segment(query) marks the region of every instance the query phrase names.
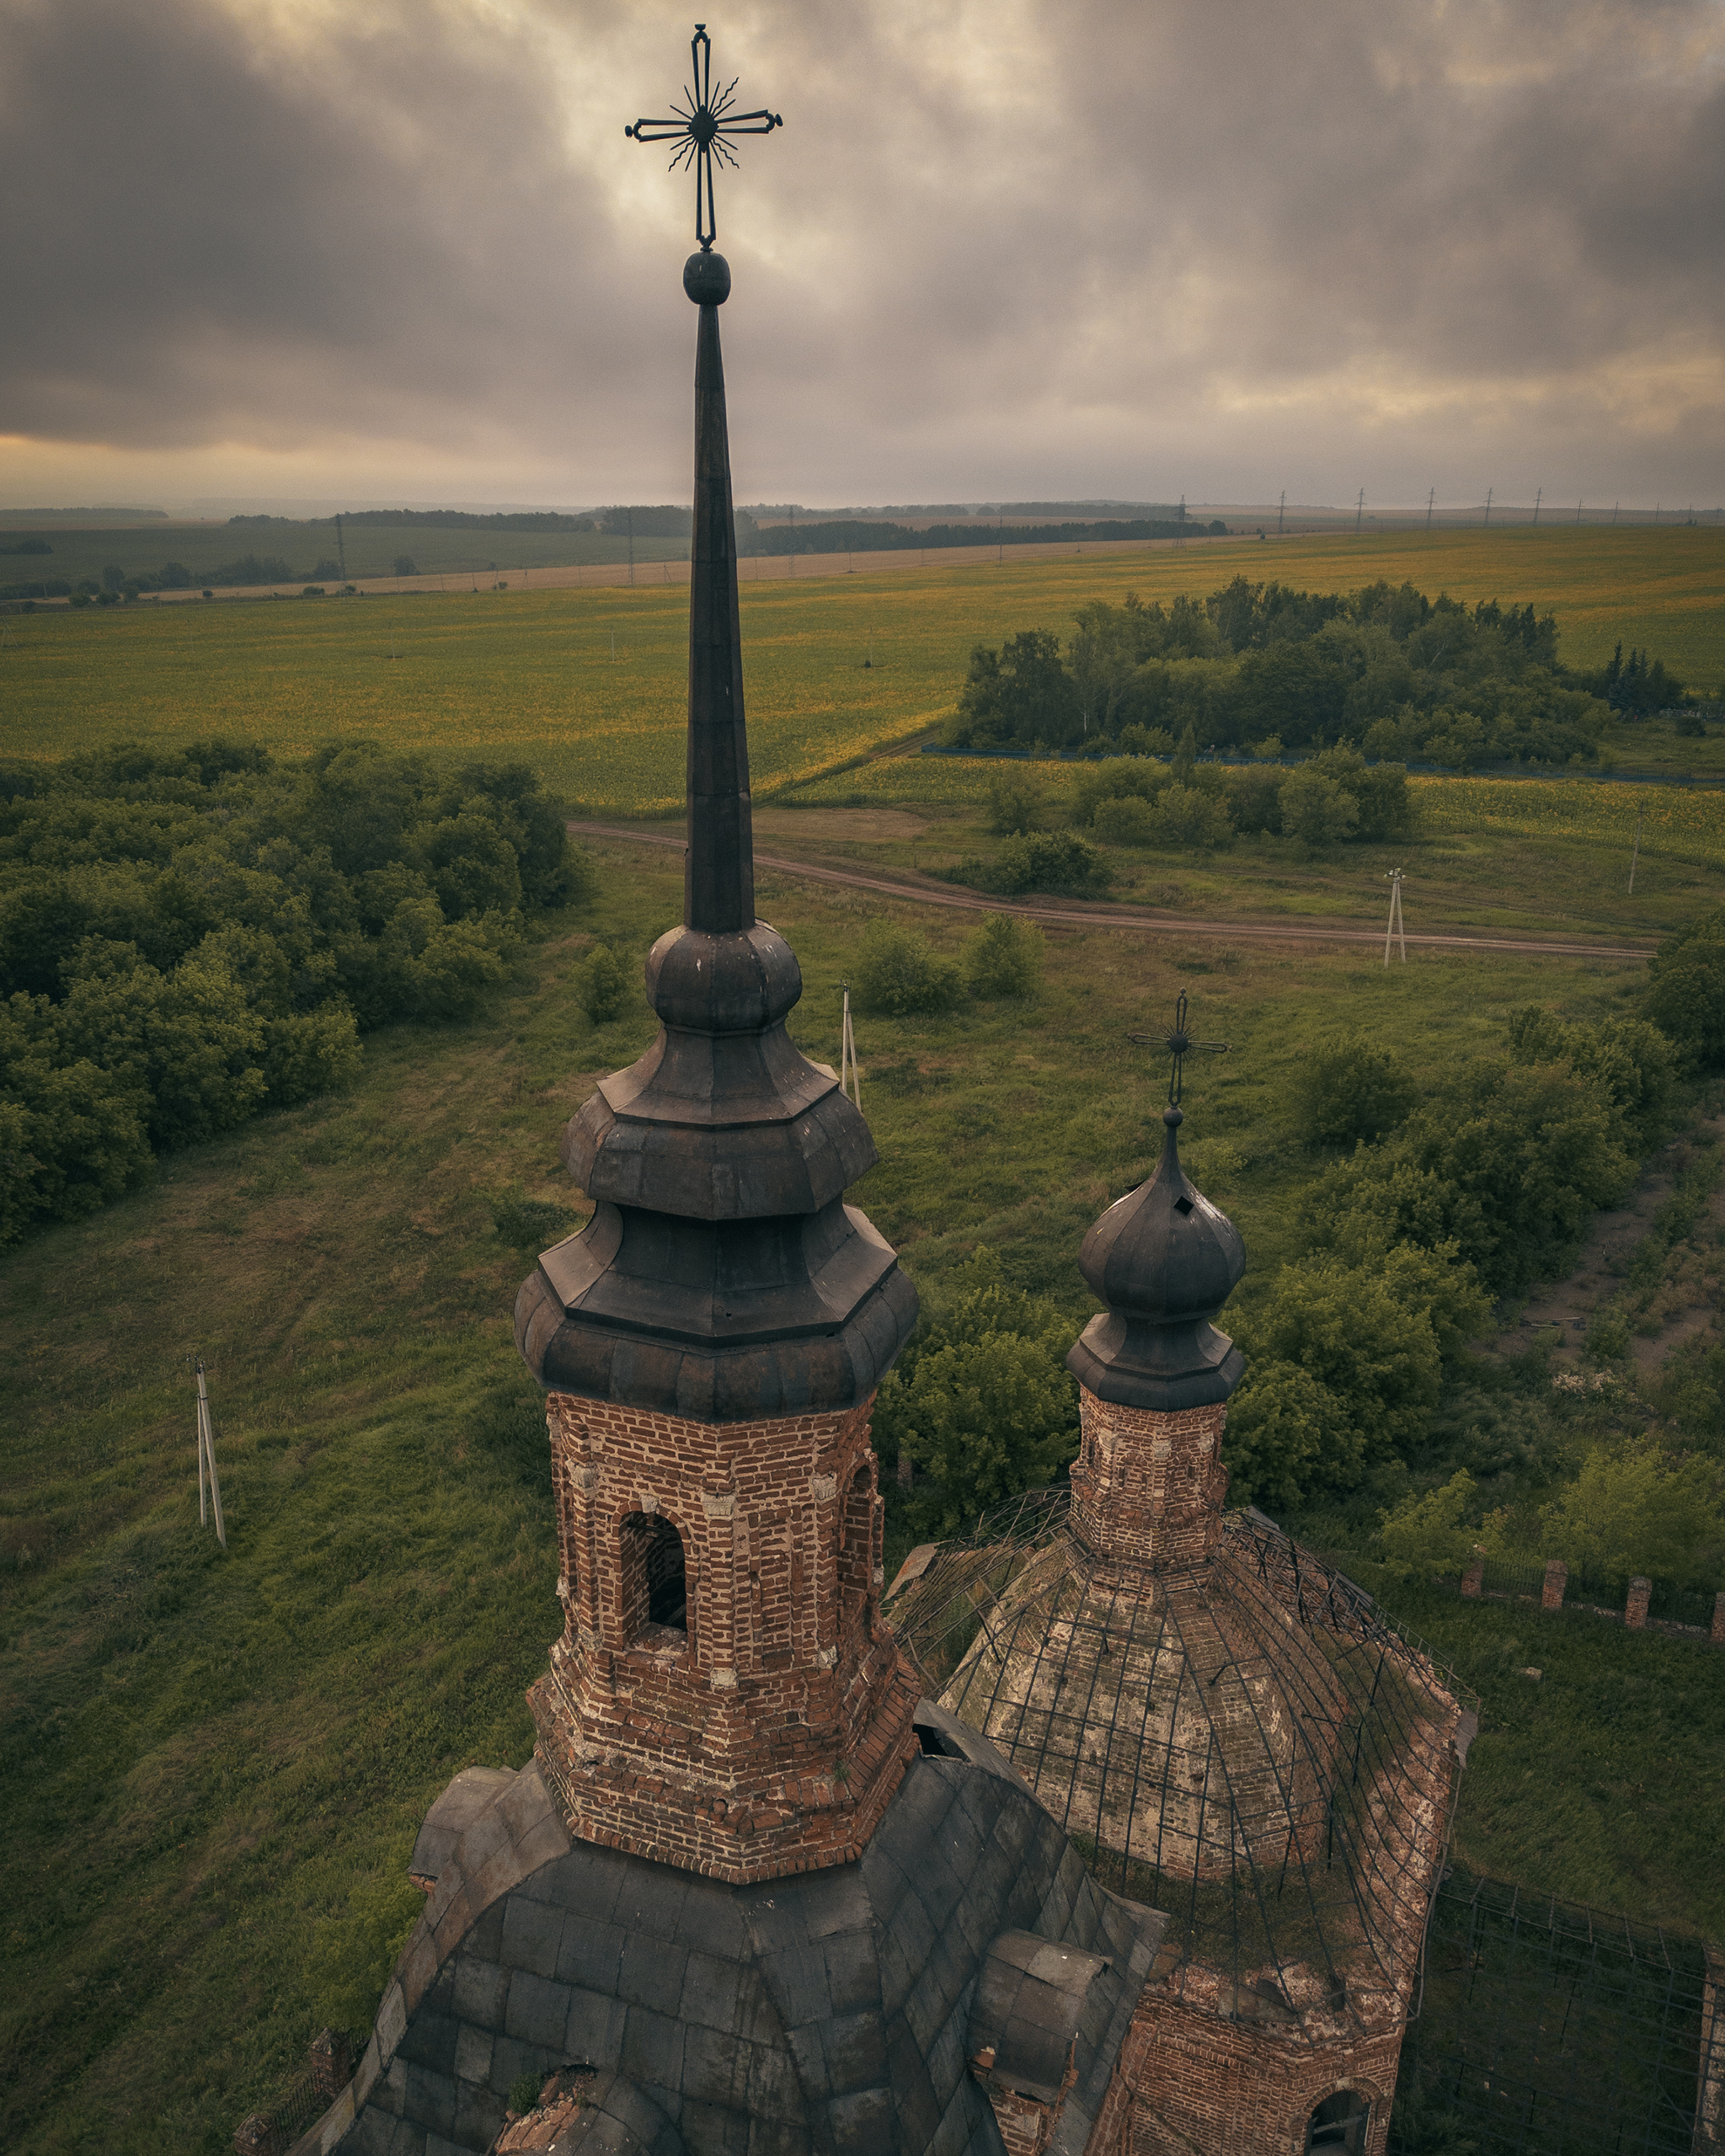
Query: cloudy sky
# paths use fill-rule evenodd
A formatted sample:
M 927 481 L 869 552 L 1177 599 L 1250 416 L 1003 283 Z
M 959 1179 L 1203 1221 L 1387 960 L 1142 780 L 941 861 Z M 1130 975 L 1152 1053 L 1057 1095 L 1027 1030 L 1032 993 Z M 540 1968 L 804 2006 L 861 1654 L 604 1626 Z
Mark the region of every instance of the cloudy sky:
M 724 318 L 738 498 L 824 503 L 1077 497 L 1369 502 L 1567 499 L 1713 505 L 1725 493 L 1725 8 L 1717 0 L 740 0 L 709 19 L 719 74 L 787 122 L 719 181 L 719 240 L 735 281 Z M 688 72 L 688 10 L 629 0 L 0 0 L 0 504 L 254 497 L 585 503 L 686 494 L 693 318 L 679 278 L 692 237 L 692 184 L 622 135 L 625 120 L 664 109 Z

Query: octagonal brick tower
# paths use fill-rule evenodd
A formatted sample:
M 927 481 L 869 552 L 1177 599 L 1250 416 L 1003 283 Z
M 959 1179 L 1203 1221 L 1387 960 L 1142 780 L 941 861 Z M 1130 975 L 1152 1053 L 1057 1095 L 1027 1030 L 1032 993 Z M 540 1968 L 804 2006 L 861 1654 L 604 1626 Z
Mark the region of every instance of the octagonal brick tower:
M 585 1229 L 544 1253 L 516 1299 L 516 1343 L 548 1401 L 567 1625 L 531 1698 L 542 1769 L 575 1835 L 738 1883 L 855 1859 L 897 1784 L 913 1746 L 914 1680 L 879 1620 L 881 1509 L 868 1423 L 874 1390 L 915 1323 L 916 1296 L 889 1247 L 842 1193 L 877 1158 L 866 1124 L 830 1070 L 804 1058 L 785 1031 L 802 984 L 790 946 L 756 914 L 734 525 L 718 312 L 731 283 L 724 258 L 704 249 L 685 265 L 685 290 L 698 307 L 684 921 L 654 943 L 645 973 L 660 1035 L 637 1065 L 606 1078 L 564 1133 L 563 1159 L 595 1208 Z

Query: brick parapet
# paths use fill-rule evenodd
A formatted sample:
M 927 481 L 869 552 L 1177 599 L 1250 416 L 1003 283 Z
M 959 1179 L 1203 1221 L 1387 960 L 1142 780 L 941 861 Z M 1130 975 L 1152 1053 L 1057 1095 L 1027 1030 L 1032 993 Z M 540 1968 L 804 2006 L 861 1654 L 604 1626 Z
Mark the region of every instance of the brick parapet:
M 1172 1572 L 1203 1562 L 1214 1554 L 1228 1479 L 1220 1455 L 1227 1408 L 1221 1403 L 1172 1412 L 1159 1412 L 1103 1401 L 1081 1384 L 1079 1390 L 1081 1438 L 1079 1455 L 1071 1470 L 1073 1532 L 1096 1556 L 1126 1565 Z
M 1652 1588 L 1651 1581 L 1644 1577 L 1636 1577 L 1628 1582 L 1624 1619 L 1626 1626 L 1632 1629 L 1644 1629 L 1647 1625 Z
M 912 1750 L 916 1683 L 879 1616 L 883 1512 L 868 1433 L 868 1408 L 717 1425 L 555 1393 L 547 1404 L 566 1621 L 547 1674 L 530 1691 L 542 1772 L 579 1836 L 738 1884 L 855 1859 L 896 1786 Z M 628 1534 L 644 1520 L 668 1522 L 681 1540 L 687 1602 L 685 1631 L 650 1625 L 630 1567 Z

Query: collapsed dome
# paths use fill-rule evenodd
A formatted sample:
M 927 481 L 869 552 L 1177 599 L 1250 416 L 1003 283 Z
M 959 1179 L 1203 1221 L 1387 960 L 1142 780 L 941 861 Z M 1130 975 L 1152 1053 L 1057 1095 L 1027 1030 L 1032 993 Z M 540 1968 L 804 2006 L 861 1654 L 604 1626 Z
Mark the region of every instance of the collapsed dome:
M 1124 1568 L 1092 1550 L 1071 1524 L 1065 1492 L 1041 1492 L 996 1515 L 968 1541 L 947 1545 L 886 1613 L 930 1696 L 992 1741 L 1012 1762 L 1107 1888 L 1168 1913 L 1169 1988 L 1189 2005 L 1314 2042 L 1394 2028 L 1404 2013 L 1447 1822 L 1455 1705 L 1429 1657 L 1375 1612 L 1370 1597 L 1253 1511 L 1223 1514 L 1212 1556 L 1179 1570 Z

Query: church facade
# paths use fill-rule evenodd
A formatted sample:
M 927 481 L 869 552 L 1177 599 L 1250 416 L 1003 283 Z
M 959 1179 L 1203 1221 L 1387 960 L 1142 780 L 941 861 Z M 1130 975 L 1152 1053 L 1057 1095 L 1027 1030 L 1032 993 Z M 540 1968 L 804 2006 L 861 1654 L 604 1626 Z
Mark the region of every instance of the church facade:
M 1083 1436 L 1070 1486 L 969 1543 L 920 1553 L 888 1595 L 870 1405 L 916 1319 L 916 1297 L 892 1251 L 844 1193 L 876 1156 L 862 1114 L 785 1030 L 801 981 L 789 945 L 755 913 L 740 622 L 718 318 L 730 273 L 706 243 L 684 273 L 698 316 L 685 915 L 648 960 L 660 1038 L 638 1064 L 604 1081 L 564 1136 L 564 1160 L 595 1209 L 581 1231 L 543 1255 L 517 1300 L 517 1344 L 547 1396 L 565 1625 L 530 1697 L 538 1740 L 527 1766 L 462 1773 L 427 1815 L 411 1867 L 427 1898 L 353 2082 L 300 2147 L 366 2156 L 585 2148 L 670 2155 L 1211 2156 L 1333 2147 L 1383 2156 L 1399 2046 L 1448 1820 L 1457 1716 L 1438 1675 L 1349 1586 L 1256 1514 L 1226 1512 L 1220 1441 L 1242 1358 L 1213 1324 L 1243 1263 L 1237 1235 L 1181 1170 L 1173 1102 L 1156 1173 L 1096 1224 L 1080 1260 L 1103 1309 L 1073 1352 Z M 518 2117 L 505 2101 L 527 2077 L 542 2100 Z

